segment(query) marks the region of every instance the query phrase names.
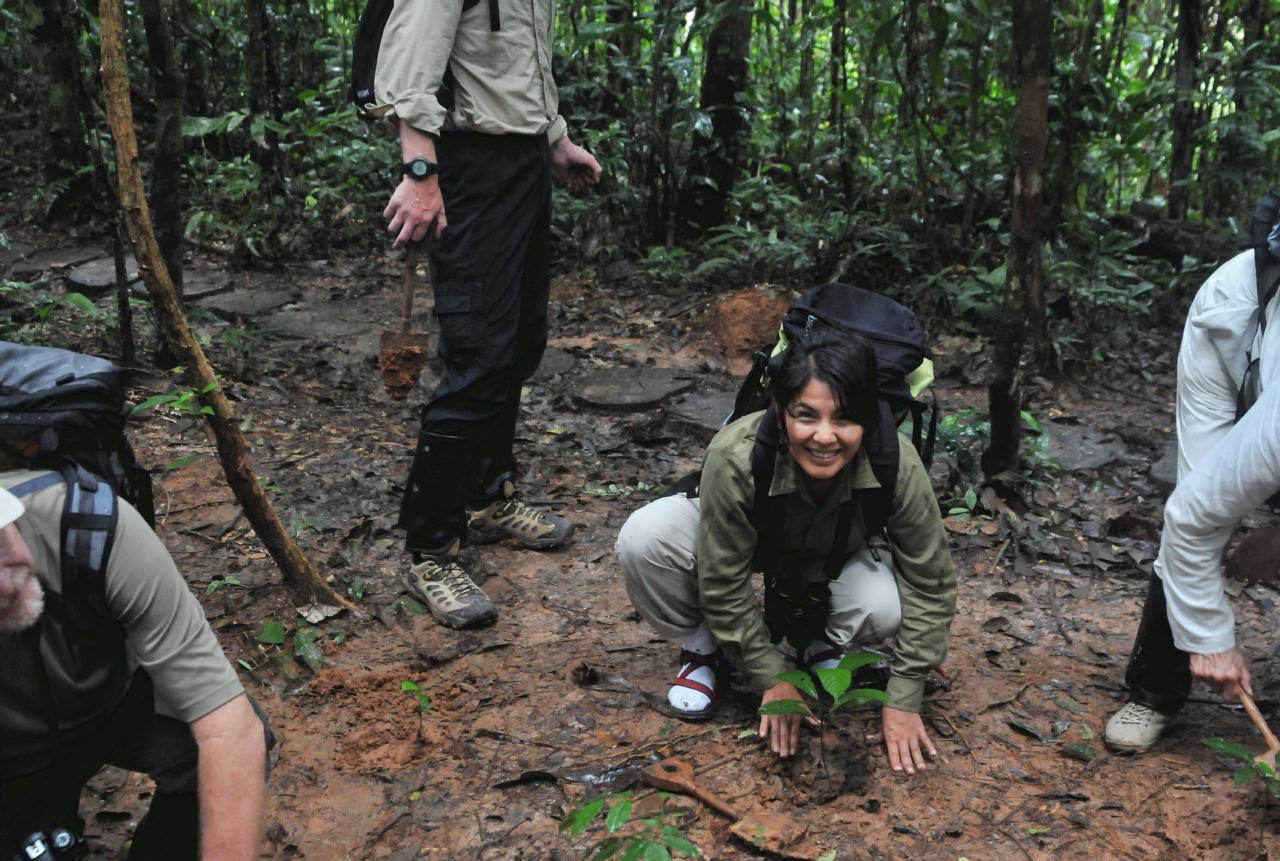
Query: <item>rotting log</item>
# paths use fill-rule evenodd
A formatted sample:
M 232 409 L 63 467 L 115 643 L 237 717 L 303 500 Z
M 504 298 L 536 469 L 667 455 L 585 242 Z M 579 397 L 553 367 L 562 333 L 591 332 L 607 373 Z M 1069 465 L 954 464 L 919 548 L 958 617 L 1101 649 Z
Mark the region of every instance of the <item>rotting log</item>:
M 191 331 L 159 249 L 141 177 L 129 89 L 123 30 L 122 0 L 104 0 L 101 4 L 101 67 L 106 109 L 116 151 L 118 192 L 142 278 L 154 305 L 160 334 L 169 349 L 182 363 L 187 384 L 199 394 L 200 401 L 212 411 L 206 414 L 226 478 L 254 530 L 281 571 L 287 586 L 306 602 L 334 604 L 354 611 L 358 609 L 320 578 L 293 539 L 289 536 L 249 464 L 248 449 L 232 406 L 223 393 L 213 370 Z

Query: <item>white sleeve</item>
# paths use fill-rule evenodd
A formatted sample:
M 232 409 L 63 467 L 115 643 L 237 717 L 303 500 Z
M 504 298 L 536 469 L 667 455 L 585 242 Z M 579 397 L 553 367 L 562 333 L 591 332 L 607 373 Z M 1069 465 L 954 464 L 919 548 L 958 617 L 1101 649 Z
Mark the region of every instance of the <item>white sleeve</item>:
M 1235 647 L 1234 616 L 1223 591 L 1223 553 L 1237 522 L 1280 488 L 1280 385 L 1271 385 L 1252 408 L 1211 450 L 1200 456 L 1191 472 L 1182 478 L 1166 505 L 1157 573 L 1164 583 L 1175 646 L 1184 651 L 1196 654 L 1220 653 Z

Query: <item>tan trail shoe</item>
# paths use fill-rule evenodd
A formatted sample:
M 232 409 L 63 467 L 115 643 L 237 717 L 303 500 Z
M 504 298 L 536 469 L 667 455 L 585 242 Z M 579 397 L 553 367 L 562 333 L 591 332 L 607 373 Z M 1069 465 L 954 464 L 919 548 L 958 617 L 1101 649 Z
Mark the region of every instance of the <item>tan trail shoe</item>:
M 471 579 L 458 561 L 459 542 L 455 541 L 446 555 L 439 557 L 425 557 L 422 562 L 411 565 L 405 582 L 408 588 L 426 602 L 433 616 L 442 623 L 453 628 L 477 627 L 491 624 L 497 619 L 497 611 L 490 599 Z
M 574 526 L 565 519 L 529 505 L 517 499 L 511 498 L 496 501 L 481 509 L 468 511 L 469 523 L 468 540 L 476 544 L 490 543 L 506 538 L 513 538 L 526 547 L 536 549 L 547 549 L 562 545 L 572 537 Z
M 1131 701 L 1125 704 L 1107 723 L 1104 735 L 1105 743 L 1113 749 L 1122 751 L 1145 752 L 1155 745 L 1164 731 L 1172 721 L 1172 717 Z

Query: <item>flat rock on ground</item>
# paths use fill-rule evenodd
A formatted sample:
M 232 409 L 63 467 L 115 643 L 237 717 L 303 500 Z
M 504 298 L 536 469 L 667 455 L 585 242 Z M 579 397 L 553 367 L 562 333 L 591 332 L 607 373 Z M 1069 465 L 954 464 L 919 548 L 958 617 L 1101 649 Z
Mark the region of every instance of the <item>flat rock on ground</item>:
M 1123 442 L 1113 435 L 1100 432 L 1086 426 L 1054 422 L 1045 427 L 1046 432 L 1051 436 L 1047 454 L 1067 471 L 1099 469 L 1119 459 L 1127 452 Z
M 88 296 L 95 297 L 102 295 L 114 288 L 116 282 L 115 263 L 114 257 L 102 257 L 79 265 L 66 274 L 66 281 L 69 289 L 83 293 Z M 139 271 L 137 262 L 133 255 L 126 255 L 125 260 L 126 280 L 131 283 L 139 280 Z
M 0 249 L 0 272 L 8 272 L 13 266 L 34 253 L 36 247 L 30 243 L 16 240 L 9 240 L 8 247 Z
M 695 375 L 689 372 L 645 366 L 633 367 L 622 366 L 592 371 L 577 379 L 572 397 L 578 405 L 599 410 L 627 412 L 650 409 L 675 396 L 691 390 L 695 384 Z
M 238 290 L 201 299 L 193 303 L 226 319 L 254 319 L 280 308 L 294 300 L 296 295 L 288 290 Z
M 566 350 L 550 346 L 545 352 L 533 379 L 540 381 L 547 381 L 570 372 L 576 366 L 576 358 Z
M 103 257 L 106 252 L 100 245 L 84 245 L 49 250 L 31 255 L 13 265 L 11 276 L 18 280 L 29 280 L 51 270 L 58 270 L 84 263 L 93 259 Z
M 1177 471 L 1177 442 L 1172 440 L 1164 444 L 1159 459 L 1151 465 L 1149 473 L 1151 477 L 1160 488 L 1166 492 L 1171 492 L 1176 483 Z
M 723 426 L 724 419 L 732 413 L 736 393 L 732 391 L 718 391 L 716 392 L 692 393 L 684 396 L 668 408 L 669 420 L 679 429 L 687 432 L 705 446 Z
M 233 284 L 231 276 L 226 272 L 215 269 L 186 269 L 183 274 L 183 294 L 184 302 L 197 303 L 202 299 L 224 293 L 230 290 Z M 136 297 L 146 299 L 150 296 L 143 282 L 137 281 L 130 288 Z

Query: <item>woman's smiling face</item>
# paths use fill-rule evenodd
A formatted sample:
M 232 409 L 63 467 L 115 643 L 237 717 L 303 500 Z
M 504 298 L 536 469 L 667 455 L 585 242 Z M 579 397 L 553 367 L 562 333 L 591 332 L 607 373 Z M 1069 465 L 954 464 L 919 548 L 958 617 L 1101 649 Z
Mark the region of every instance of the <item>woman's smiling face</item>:
M 785 425 L 790 455 L 808 478 L 811 490 L 823 487 L 854 459 L 861 445 L 864 428 L 848 417 L 838 403 L 830 387 L 816 378 L 811 378 L 785 411 Z

